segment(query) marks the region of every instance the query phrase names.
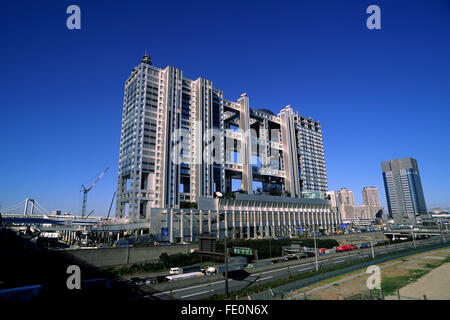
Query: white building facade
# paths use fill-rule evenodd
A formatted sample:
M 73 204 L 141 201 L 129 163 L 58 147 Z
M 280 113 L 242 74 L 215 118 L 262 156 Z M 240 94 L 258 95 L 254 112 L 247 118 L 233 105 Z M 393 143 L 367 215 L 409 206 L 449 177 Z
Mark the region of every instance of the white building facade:
M 172 67 L 160 68 L 153 66 L 149 56 L 145 55 L 140 64 L 134 68 L 125 83 L 119 163 L 116 211 L 116 218 L 127 217 L 133 222 L 151 219 L 152 212 L 162 212 L 158 209 L 176 210 L 190 207 L 200 209 L 199 198 L 213 198 L 220 194 L 226 198 L 236 191 L 248 194 L 279 196 L 286 198 L 324 198 L 327 187 L 327 179 L 320 122 L 297 114 L 291 106 L 284 107 L 278 115 L 267 109 L 252 109 L 248 95 L 244 94 L 235 102 L 225 99 L 222 91 L 213 87 L 212 81 L 202 78 L 194 80 L 185 77 L 182 70 Z

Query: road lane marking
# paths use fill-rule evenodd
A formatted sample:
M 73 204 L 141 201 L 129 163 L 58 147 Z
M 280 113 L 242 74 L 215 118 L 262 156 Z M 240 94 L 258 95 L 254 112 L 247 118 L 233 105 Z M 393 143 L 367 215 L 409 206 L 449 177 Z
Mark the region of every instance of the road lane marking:
M 208 291 L 204 291 L 200 292 L 187 295 L 183 296 L 181 296 L 181 300 L 182 299 L 190 297 L 197 295 L 202 295 L 200 294 L 208 293 L 213 291 L 215 290 L 206 290 Z
M 273 276 L 269 276 L 269 277 L 262 278 L 255 281 L 261 281 L 273 278 Z
M 211 285 L 220 283 L 225 281 L 226 280 L 222 280 L 214 282 L 199 285 L 183 288 L 176 289 L 163 292 L 157 294 L 153 294 L 156 295 L 169 294 L 175 292 L 182 291 L 190 289 L 198 288 Z M 229 281 L 233 281 L 233 279 L 229 279 Z

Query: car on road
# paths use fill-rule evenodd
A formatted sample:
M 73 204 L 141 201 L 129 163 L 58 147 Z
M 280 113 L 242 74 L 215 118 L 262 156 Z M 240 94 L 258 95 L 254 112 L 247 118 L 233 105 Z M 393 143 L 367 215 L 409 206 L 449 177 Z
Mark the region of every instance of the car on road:
M 157 277 L 149 277 L 151 278 L 147 278 L 146 277 L 145 282 L 146 285 L 155 284 L 159 282 Z
M 183 272 L 181 268 L 177 267 L 173 267 L 172 269 L 171 267 L 169 271 L 170 275 L 175 275 L 182 274 Z
M 336 249 L 337 252 L 341 252 L 355 250 L 356 248 L 352 245 L 343 245 L 341 246 L 337 246 Z
M 208 267 L 209 268 L 205 269 L 205 274 L 208 275 L 213 275 L 217 273 L 217 269 L 214 267 L 210 267 L 212 266 Z

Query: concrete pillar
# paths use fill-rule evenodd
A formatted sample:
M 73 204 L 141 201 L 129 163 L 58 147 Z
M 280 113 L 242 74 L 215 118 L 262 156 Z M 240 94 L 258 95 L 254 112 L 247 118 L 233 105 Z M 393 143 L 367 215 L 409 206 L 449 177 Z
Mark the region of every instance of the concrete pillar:
M 202 214 L 202 210 L 199 210 L 199 233 L 202 234 L 203 232 L 203 227 Z
M 259 232 L 261 237 L 264 238 L 263 227 L 263 211 L 259 211 Z
M 243 212 L 240 208 L 239 212 L 240 222 L 240 239 L 243 239 L 244 238 L 244 234 L 243 229 L 244 231 L 243 222 Z
M 220 237 L 220 210 L 217 210 L 216 213 L 216 228 L 217 232 L 216 236 L 218 240 Z
M 194 241 L 193 240 L 193 210 L 190 210 L 190 242 Z
M 228 210 L 225 210 L 224 214 L 224 218 L 225 232 L 225 237 L 228 237 Z
M 288 215 L 288 233 L 290 238 L 292 238 L 292 221 L 291 210 L 289 209 L 287 213 Z
M 211 210 L 208 210 L 208 232 L 211 236 L 212 231 L 211 222 Z
M 278 211 L 281 209 L 278 209 L 277 214 L 277 222 L 278 226 L 277 231 L 277 236 L 281 235 L 281 211 Z
M 180 224 L 179 222 L 180 228 L 180 243 L 183 243 L 184 241 L 184 210 L 180 210 L 179 218 L 180 220 Z
M 168 212 L 170 216 L 169 221 L 169 241 L 170 243 L 174 243 L 173 234 L 173 221 L 174 209 L 170 209 Z
M 250 239 L 250 212 L 248 211 L 246 211 L 247 219 L 247 239 Z
M 232 239 L 236 239 L 236 211 L 234 210 L 232 210 Z

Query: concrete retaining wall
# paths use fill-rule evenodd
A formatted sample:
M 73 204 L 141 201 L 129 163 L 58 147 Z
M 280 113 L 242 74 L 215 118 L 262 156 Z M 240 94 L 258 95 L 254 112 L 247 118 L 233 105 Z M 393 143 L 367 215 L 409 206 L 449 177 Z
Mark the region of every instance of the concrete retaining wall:
M 322 236 L 318 238 L 321 239 L 334 239 L 339 242 L 340 245 L 352 244 L 359 243 L 370 242 L 370 240 L 366 237 L 370 237 L 375 241 L 383 241 L 387 240 L 386 236 L 384 235 L 384 231 L 375 231 L 377 232 L 372 232 L 356 233 L 336 235 L 326 236 Z
M 66 252 L 91 264 L 98 267 L 116 266 L 123 265 L 129 265 L 150 262 L 155 262 L 159 260 L 159 256 L 163 253 L 167 253 L 169 256 L 177 253 L 188 253 L 192 250 L 198 250 L 198 244 L 187 244 L 185 245 L 176 245 L 152 247 L 127 247 L 105 248 L 66 249 Z

